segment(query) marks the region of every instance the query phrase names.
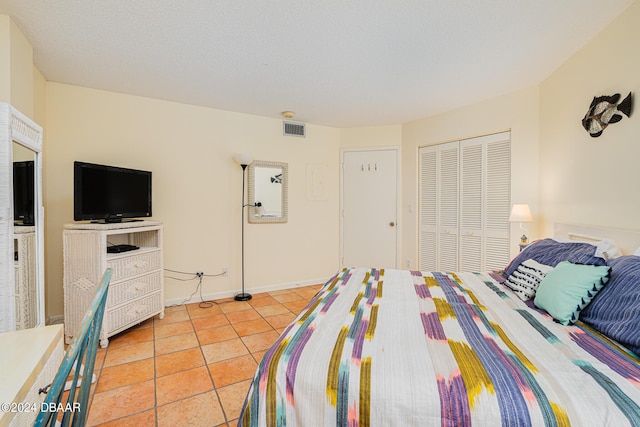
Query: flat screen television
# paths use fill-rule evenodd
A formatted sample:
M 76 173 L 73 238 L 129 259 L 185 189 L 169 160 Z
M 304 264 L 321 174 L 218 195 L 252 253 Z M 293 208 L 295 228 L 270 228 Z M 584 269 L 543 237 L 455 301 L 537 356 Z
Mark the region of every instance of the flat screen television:
M 34 161 L 19 161 L 13 163 L 13 180 L 14 224 L 19 225 L 30 226 L 34 225 L 35 200 L 35 189 L 34 185 L 35 181 Z
M 106 223 L 120 222 L 124 219 L 147 217 L 152 216 L 152 175 L 151 171 L 146 171 L 75 161 L 74 166 L 74 221 L 87 220 L 102 221 Z

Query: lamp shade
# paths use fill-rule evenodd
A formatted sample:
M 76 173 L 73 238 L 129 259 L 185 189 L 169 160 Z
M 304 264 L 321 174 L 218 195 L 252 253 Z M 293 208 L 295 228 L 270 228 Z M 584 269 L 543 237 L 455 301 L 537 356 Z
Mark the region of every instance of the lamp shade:
M 530 209 L 528 204 L 514 204 L 511 211 L 509 218 L 509 222 L 531 222 L 533 221 Z
M 238 164 L 243 165 L 248 165 L 252 163 L 253 161 L 253 156 L 247 153 L 239 153 L 235 155 L 234 154 L 234 159 Z

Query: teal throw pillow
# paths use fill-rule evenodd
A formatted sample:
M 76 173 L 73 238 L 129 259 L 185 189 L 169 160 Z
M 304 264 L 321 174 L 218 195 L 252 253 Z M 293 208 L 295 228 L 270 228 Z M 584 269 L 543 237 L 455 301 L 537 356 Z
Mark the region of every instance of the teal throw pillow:
M 610 278 L 610 267 L 604 266 L 573 264 L 567 261 L 561 262 L 551 271 L 542 280 L 537 290 L 534 301 L 535 306 L 545 310 L 555 319 L 562 324 L 567 325 L 575 323 L 579 319 L 579 314 L 605 285 Z

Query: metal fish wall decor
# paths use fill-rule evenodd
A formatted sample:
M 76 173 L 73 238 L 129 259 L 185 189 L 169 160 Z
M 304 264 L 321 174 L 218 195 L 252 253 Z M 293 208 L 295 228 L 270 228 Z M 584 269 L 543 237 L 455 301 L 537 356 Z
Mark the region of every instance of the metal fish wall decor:
M 632 95 L 631 91 L 624 100 L 618 104 L 620 97 L 620 93 L 610 96 L 604 96 L 594 97 L 588 110 L 582 121 L 582 125 L 591 137 L 599 137 L 603 131 L 609 124 L 619 122 L 623 118 L 622 114 L 630 117 L 632 106 Z

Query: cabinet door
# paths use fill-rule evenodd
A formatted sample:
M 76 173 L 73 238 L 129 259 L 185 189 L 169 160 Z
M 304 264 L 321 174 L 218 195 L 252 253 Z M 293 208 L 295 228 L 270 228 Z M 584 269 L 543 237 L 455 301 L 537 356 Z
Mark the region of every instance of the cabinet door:
M 485 156 L 483 144 L 468 140 L 461 143 L 461 164 L 460 173 L 461 177 L 460 204 L 460 271 L 482 271 L 484 215 L 484 193 L 485 173 L 484 162 Z
M 485 226 L 484 261 L 483 270 L 490 270 L 506 268 L 510 260 L 509 240 L 510 230 L 509 216 L 511 207 L 511 200 L 510 173 L 511 167 L 510 144 L 510 132 L 495 135 L 495 139 L 486 144 L 486 153 Z
M 436 271 L 438 266 L 437 261 L 437 190 L 438 186 L 437 161 L 437 146 L 421 148 L 419 154 L 420 163 L 419 166 L 419 254 L 418 269 L 425 271 Z
M 438 155 L 438 177 L 439 181 L 438 202 L 438 241 L 439 263 L 438 270 L 447 271 L 458 271 L 459 268 L 458 261 L 459 212 L 459 144 L 457 143 L 444 144 L 441 146 Z
M 441 270 L 456 271 L 458 267 L 458 173 L 458 142 L 420 148 L 419 155 L 420 159 L 419 182 L 419 269 L 426 271 L 436 271 Z

